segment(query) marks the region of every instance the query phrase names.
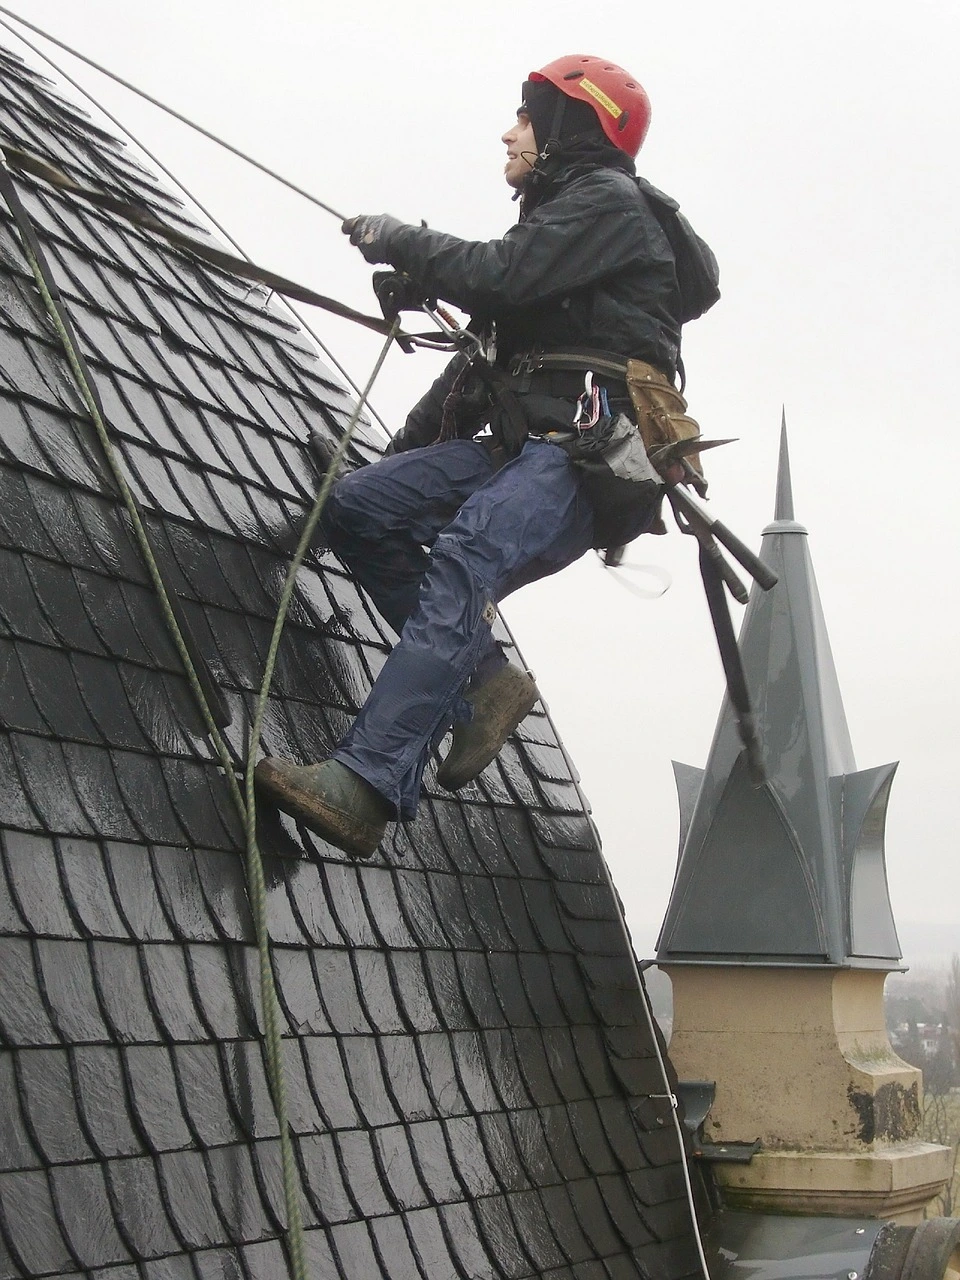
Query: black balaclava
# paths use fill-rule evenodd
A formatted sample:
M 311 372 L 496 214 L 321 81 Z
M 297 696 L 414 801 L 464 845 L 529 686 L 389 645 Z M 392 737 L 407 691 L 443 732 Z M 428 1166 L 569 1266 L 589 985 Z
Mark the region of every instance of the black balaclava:
M 567 150 L 571 144 L 589 141 L 599 144 L 608 143 L 596 112 L 586 102 L 565 96 L 549 81 L 528 81 L 522 87 L 523 99 L 522 108 L 530 118 L 540 153 L 551 143 L 553 153 Z M 562 100 L 564 107 L 558 133 L 554 136 L 557 107 Z
M 632 174 L 636 173 L 634 161 L 608 139 L 593 108 L 585 102 L 565 96 L 549 81 L 528 81 L 522 85 L 523 100 L 519 110 L 528 115 L 532 125 L 540 157 L 533 161 L 533 168 L 514 198 L 521 197 L 521 219 L 542 200 L 561 170 L 573 165 L 583 164 L 617 168 Z M 562 101 L 564 106 L 558 129 L 555 128 L 558 104 Z

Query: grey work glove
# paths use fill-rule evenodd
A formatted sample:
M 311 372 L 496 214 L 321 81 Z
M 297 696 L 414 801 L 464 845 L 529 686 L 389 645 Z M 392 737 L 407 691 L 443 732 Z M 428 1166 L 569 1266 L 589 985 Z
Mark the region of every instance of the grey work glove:
M 341 230 L 360 251 L 367 262 L 372 264 L 389 262 L 387 255 L 390 238 L 405 224 L 389 215 L 360 215 L 345 220 L 342 224 Z

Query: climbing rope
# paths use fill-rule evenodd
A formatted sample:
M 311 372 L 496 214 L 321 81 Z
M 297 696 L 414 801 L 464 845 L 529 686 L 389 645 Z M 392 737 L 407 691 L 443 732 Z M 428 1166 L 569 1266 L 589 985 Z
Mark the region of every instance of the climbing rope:
M 221 764 L 232 799 L 243 824 L 245 836 L 245 868 L 258 954 L 266 1073 L 280 1133 L 283 1188 L 287 1220 L 287 1240 L 291 1274 L 295 1280 L 306 1280 L 307 1273 L 298 1175 L 288 1118 L 280 1025 L 281 1015 L 271 957 L 263 860 L 256 837 L 256 801 L 253 787 L 255 760 L 284 624 L 296 585 L 296 577 L 308 551 L 325 504 L 369 394 L 400 325 L 395 321 L 328 466 L 303 530 L 283 587 L 251 728 L 245 770 L 245 794 L 239 789 L 232 752 L 221 734 L 162 575 L 146 526 L 106 423 L 100 400 L 80 352 L 73 329 L 32 223 L 19 198 L 6 165 L 0 162 L 0 190 L 19 226 L 22 248 L 49 316 L 59 338 L 78 389 L 92 421 L 131 524 L 165 622 L 178 653 L 192 693 Z

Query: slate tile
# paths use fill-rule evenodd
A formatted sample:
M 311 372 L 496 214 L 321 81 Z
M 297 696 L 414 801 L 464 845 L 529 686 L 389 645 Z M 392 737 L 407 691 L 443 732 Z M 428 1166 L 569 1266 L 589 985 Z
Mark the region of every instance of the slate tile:
M 154 760 L 137 753 L 118 751 L 111 751 L 109 755 L 116 780 L 118 793 L 128 813 L 135 822 L 136 834 L 125 839 L 140 839 L 162 844 L 187 843 L 186 834 L 176 820 L 168 792 Z M 121 835 L 113 838 L 123 841 L 125 837 Z
M 26 569 L 26 561 L 18 554 L 7 551 L 0 551 L 0 575 L 4 584 L 4 589 L 0 603 L 0 619 L 6 632 L 20 638 L 47 644 L 56 644 L 59 639 L 50 625 L 39 605 L 36 591 Z
M 274 1234 L 283 1231 L 286 1217 L 283 1189 L 282 1156 L 279 1140 L 260 1140 L 250 1146 L 251 1165 L 258 1192 Z M 304 1227 L 317 1225 L 309 1204 L 301 1199 Z
M 104 1042 L 110 1038 L 91 965 L 91 956 L 88 944 L 80 941 L 41 939 L 36 942 L 37 965 L 41 983 L 52 1020 L 62 1040 L 67 1043 L 89 1043 Z
M 433 1002 L 432 992 L 427 978 L 424 955 L 417 951 L 403 952 L 386 952 L 386 959 L 393 977 L 393 987 L 401 1004 L 405 1024 L 415 1031 L 435 1031 L 441 1025 L 438 1011 Z
M 509 1205 L 514 1224 L 528 1255 L 532 1258 L 538 1274 L 550 1268 L 563 1265 L 569 1259 L 559 1244 L 551 1221 L 544 1211 L 543 1203 L 536 1190 L 512 1192 L 509 1197 Z
M 125 663 L 114 666 L 129 709 L 140 731 L 155 751 L 167 754 L 207 754 L 209 748 L 206 731 L 185 681 L 179 677 Z
M 559 1246 L 568 1261 L 574 1265 L 586 1262 L 598 1265 L 597 1280 L 606 1280 L 606 1273 L 593 1256 L 594 1250 L 581 1229 L 571 1204 L 565 1184 L 540 1188 L 540 1197 L 545 1211 L 552 1225 Z
M 502 1109 L 503 1103 L 497 1093 L 486 1057 L 484 1040 L 475 1032 L 457 1032 L 451 1038 L 459 1083 L 467 1099 L 471 1110 L 477 1113 Z
M 443 1229 L 443 1221 L 437 1209 L 431 1207 L 407 1214 L 405 1222 L 415 1250 L 425 1275 L 448 1275 L 452 1277 L 463 1275 L 458 1268 L 456 1254 L 452 1253 Z
M 241 830 L 238 819 L 231 808 L 228 820 L 231 824 L 229 829 L 225 826 L 217 792 L 226 792 L 218 768 L 181 759 L 162 758 L 160 764 L 170 804 L 177 814 L 184 830 L 190 833 L 190 843 L 212 848 L 236 849 L 240 840 Z M 169 841 L 157 839 L 157 843 L 180 843 L 176 839 Z
M 0 1210 L 10 1250 L 18 1265 L 17 1274 L 32 1276 L 73 1271 L 76 1265 L 61 1231 L 51 1199 L 46 1173 L 37 1171 L 0 1175 Z
M 609 1144 L 593 1100 L 584 1099 L 568 1107 L 568 1118 L 573 1135 L 584 1161 L 592 1174 L 599 1175 L 611 1173 L 617 1170 L 618 1162 Z
M 462 988 L 454 954 L 449 951 L 431 951 L 423 951 L 423 959 L 437 1020 L 442 1026 L 451 1031 L 474 1028 L 476 1024 Z
M 18 656 L 18 646 L 11 640 L 0 641 L 0 695 L 2 702 L 0 709 L 0 720 L 7 728 L 38 734 L 49 734 L 49 726 L 43 717 L 27 681 Z
M 495 811 L 495 819 L 499 828 L 501 837 L 517 874 L 523 877 L 525 881 L 545 878 L 547 874 L 532 836 L 531 825 L 535 813 L 512 807 L 499 806 Z
M 199 1143 L 204 1146 L 226 1145 L 238 1141 L 241 1135 L 238 1121 L 232 1112 L 227 1094 L 218 1047 L 213 1043 L 189 1045 L 174 1045 L 171 1050 L 181 1098 L 189 1124 Z
M 78 693 L 97 731 L 97 738 L 114 747 L 141 751 L 148 750 L 153 745 L 141 728 L 130 704 L 128 693 L 114 662 L 91 655 L 75 653 L 70 656 L 70 664 Z
M 66 1048 L 38 1048 L 38 1050 L 20 1050 L 17 1056 L 17 1080 L 23 1105 L 23 1115 L 32 1138 L 48 1166 L 68 1161 L 90 1160 L 92 1153 L 79 1122 Z
M 362 1117 L 368 1126 L 396 1124 L 402 1117 L 391 1094 L 378 1051 L 378 1042 L 373 1036 L 353 1036 L 342 1039 L 342 1055 L 353 1098 L 356 1102 Z
M 181 1149 L 190 1144 L 191 1137 L 179 1100 L 174 1064 L 168 1049 L 162 1046 L 130 1046 L 122 1054 L 133 1116 L 138 1130 L 148 1148 L 155 1153 Z
M 10 734 L 9 740 L 17 771 L 31 806 L 38 815 L 43 828 L 53 833 L 90 836 L 94 834 L 76 792 L 71 784 L 63 748 L 56 742 L 26 735 Z
M 108 468 L 85 412 L 79 421 L 72 415 L 68 417 L 55 409 L 70 408 L 69 404 L 48 405 L 30 404 L 21 405 L 34 439 L 42 450 L 47 461 L 47 468 L 54 477 L 69 484 L 96 489 L 102 488 L 106 482 Z M 43 351 L 40 343 L 34 345 L 34 352 Z M 78 395 L 70 384 L 71 397 Z M 50 527 L 44 517 L 45 526 Z
M 181 947 L 150 945 L 144 947 L 141 954 L 150 1006 L 165 1039 L 174 1042 L 189 1042 L 203 1039 L 206 1033 L 194 999 L 185 957 Z
M 338 1260 L 335 1256 L 328 1232 L 322 1229 L 316 1229 L 305 1232 L 305 1250 L 309 1275 L 317 1280 L 343 1280 L 343 1273 Z M 224 1280 L 219 1276 L 210 1278 L 210 1280 Z M 375 1274 L 370 1272 L 371 1280 L 375 1280 Z
M 553 983 L 552 975 L 547 955 L 539 953 L 524 953 L 518 957 L 521 979 L 527 997 L 534 1011 L 538 1025 L 545 1027 L 553 1027 L 566 1024 L 566 1018 L 560 1006 Z
M 461 1199 L 465 1193 L 465 1187 L 459 1176 L 459 1170 L 453 1160 L 447 1143 L 445 1126 L 436 1121 L 426 1121 L 409 1126 L 408 1135 L 412 1150 L 413 1160 L 420 1180 L 428 1194 L 428 1201 L 434 1204 L 450 1203 Z
M 75 1088 L 75 1094 L 84 1132 L 102 1160 L 142 1153 L 144 1147 L 134 1130 L 130 1107 L 128 1086 L 121 1063 L 119 1050 L 112 1046 L 73 1046 L 69 1051 Z
M 529 1186 L 529 1181 L 517 1157 L 516 1145 L 506 1116 L 502 1113 L 475 1117 L 452 1118 L 445 1121 L 444 1125 L 452 1158 L 470 1197 L 474 1199 L 517 1186 Z
M 309 1037 L 302 1041 L 308 1077 L 314 1099 L 330 1130 L 352 1129 L 361 1123 L 359 1110 L 351 1092 L 351 1087 L 341 1055 L 341 1042 L 334 1036 Z
M 287 1270 L 286 1256 L 279 1240 L 269 1240 L 246 1246 L 243 1252 L 245 1270 L 249 1280 L 276 1280 L 276 1277 L 284 1275 Z
M 516 944 L 513 934 L 503 915 L 493 880 L 486 876 L 464 875 L 460 882 L 470 919 L 486 951 L 512 950 Z
M 632 954 L 621 951 L 620 955 L 608 957 L 581 957 L 580 967 L 585 977 L 587 991 L 598 1020 L 607 1027 L 643 1026 L 646 1020 L 641 1001 L 638 974 Z
M 552 1075 L 563 1098 L 568 1101 L 575 1101 L 589 1096 L 589 1090 L 578 1063 L 572 1041 L 570 1028 L 564 1025 L 543 1030 L 543 1039 Z
M 41 1156 L 31 1139 L 23 1117 L 20 1084 L 14 1069 L 14 1055 L 8 1051 L 0 1053 L 0 1172 L 37 1167 L 41 1164 Z
M 137 1157 L 120 1161 L 111 1161 L 105 1166 L 108 1185 L 118 1228 L 132 1254 L 136 1257 L 157 1257 L 178 1252 L 178 1243 L 166 1210 L 158 1181 L 155 1161 L 149 1157 Z
M 371 1241 L 369 1225 L 365 1222 L 337 1224 L 330 1231 L 333 1247 L 339 1261 L 341 1275 L 352 1280 L 390 1280 L 389 1272 L 381 1263 Z
M 90 826 L 99 834 L 111 839 L 135 839 L 140 833 L 135 810 L 132 814 L 120 791 L 114 764 L 114 758 L 107 749 L 75 743 L 66 743 L 62 749 L 69 779 Z
M 194 942 L 210 942 L 218 940 L 219 934 L 208 910 L 197 867 L 191 852 L 180 848 L 160 845 L 153 848 L 151 854 L 156 884 L 166 918 L 171 922 L 176 936 L 182 940 Z
M 606 1103 L 598 1101 L 612 1095 L 620 1095 L 619 1085 L 611 1069 L 606 1053 L 601 1032 L 594 1026 L 572 1026 L 570 1031 L 576 1057 L 586 1083 L 588 1095 L 597 1099 L 602 1111 Z M 615 1111 L 619 1104 L 619 1096 L 610 1100 L 611 1110 Z
M 437 1114 L 446 1117 L 466 1114 L 470 1109 L 458 1079 L 451 1043 L 451 1037 L 444 1033 L 422 1035 L 418 1041 L 424 1072 L 424 1078 L 431 1095 Z
M 375 1243 L 376 1251 L 388 1270 L 391 1280 L 422 1280 L 426 1273 L 423 1269 L 424 1263 L 414 1252 L 404 1219 L 397 1217 L 374 1219 L 369 1225 Z
M 570 943 L 559 919 L 558 904 L 553 885 L 548 882 L 523 880 L 522 889 L 528 914 L 543 950 L 550 953 L 562 952 L 570 950 Z
M 17 908 L 11 895 L 7 874 L 3 864 L 4 860 L 0 854 L 0 935 L 19 934 L 32 932 L 21 914 Z M 0 843 L 0 850 L 2 850 L 2 843 Z
M 0 515 L 0 543 L 13 550 L 5 557 L 12 562 L 24 555 L 31 560 L 38 557 L 54 560 L 58 559 L 58 551 L 40 519 L 32 494 L 44 488 L 44 481 L 39 477 L 12 470 L 9 463 L 0 464 L 0 489 L 4 502 Z M 0 405 L 4 409 L 3 419 L 5 426 L 10 419 L 13 402 L 0 391 Z M 46 486 L 55 490 L 57 486 Z
M 130 1262 L 131 1258 L 117 1231 L 102 1169 L 94 1163 L 53 1169 L 50 1176 L 51 1190 L 62 1230 L 78 1263 L 84 1270 Z
M 423 1072 L 414 1037 L 402 1035 L 383 1036 L 379 1041 L 380 1058 L 389 1094 L 395 1099 L 400 1115 L 407 1121 L 414 1121 L 430 1118 L 434 1115 L 434 1105 L 423 1079 Z
M 349 952 L 331 949 L 313 951 L 313 959 L 317 986 L 330 1024 L 338 1034 L 368 1034 L 372 1029 L 363 1008 L 351 962 Z
M 66 898 L 79 923 L 81 935 L 108 938 L 126 938 L 130 934 L 115 905 L 101 847 L 94 841 L 64 839 L 58 842 L 59 864 Z M 45 876 L 39 876 L 48 892 L 51 881 Z M 49 934 L 51 930 L 41 930 Z
M 537 1023 L 531 1004 L 526 997 L 520 975 L 518 957 L 510 952 L 491 952 L 486 957 L 489 968 L 491 981 L 499 1004 L 503 1010 L 507 1024 L 513 1027 L 532 1027 Z
M 508 1197 L 494 1196 L 477 1201 L 475 1208 L 480 1234 L 486 1248 L 495 1259 L 502 1275 L 514 1280 L 537 1272 L 518 1235 L 508 1208 Z
M 447 946 L 448 941 L 437 915 L 435 902 L 430 892 L 429 882 L 425 873 L 404 868 L 394 868 L 394 878 L 401 910 L 407 927 L 419 946 L 425 948 Z
M 40 935 L 66 937 L 77 937 L 77 925 L 63 890 L 54 846 L 50 838 L 13 831 L 4 831 L 1 838 L 10 892 L 19 914 L 33 932 Z
M 308 941 L 321 947 L 343 945 L 343 936 L 330 910 L 325 894 L 325 882 L 321 877 L 320 868 L 313 862 L 299 861 L 288 868 L 285 880 L 291 903 L 297 919 Z
M 27 938 L 0 938 L 0 972 L 5 976 L 0 985 L 0 1033 L 6 1044 L 59 1044 L 59 1037 L 52 1026 L 37 977 L 31 944 Z
M 23 779 L 16 768 L 9 735 L 0 732 L 0 774 L 4 779 L 4 785 L 0 792 L 0 825 L 35 830 L 41 827 L 39 815 L 28 798 Z
M 378 1162 L 371 1134 L 363 1130 L 355 1130 L 336 1134 L 346 1184 L 361 1216 L 372 1217 L 390 1212 L 392 1207 L 386 1195 L 383 1171 Z
M 606 1208 L 620 1236 L 631 1250 L 652 1243 L 655 1238 L 644 1218 L 638 1211 L 638 1207 L 622 1178 L 618 1176 L 609 1176 L 598 1179 L 598 1187 Z
M 452 865 L 466 878 L 482 874 L 485 870 L 484 864 L 478 857 L 470 841 L 465 838 L 465 821 L 462 807 L 457 801 L 431 796 L 430 811 L 436 826 L 439 838 Z
M 335 1141 L 330 1133 L 303 1136 L 297 1144 L 304 1177 L 304 1188 L 318 1221 L 325 1225 L 352 1220 L 359 1215 L 345 1184 L 342 1167 Z
M 94 980 L 105 1018 L 110 1028 L 111 1038 L 122 1043 L 158 1043 L 161 1038 L 160 1029 L 152 1014 L 140 964 L 140 948 L 119 942 L 96 941 L 90 944 Z
M 245 1135 L 253 1139 L 275 1137 L 279 1131 L 265 1071 L 265 1065 L 260 1044 L 252 1039 L 222 1043 L 219 1047 L 220 1060 L 228 1097 L 234 1114 L 237 1118 Z
M 231 1040 L 250 1037 L 256 1031 L 250 1017 L 252 1012 L 236 983 L 237 971 L 235 961 L 221 948 L 203 944 L 197 944 L 186 947 L 188 970 L 191 977 L 195 999 L 205 1023 L 214 1038 Z
M 260 1240 L 273 1231 L 267 1208 L 263 1202 L 254 1176 L 249 1149 L 245 1145 L 211 1149 L 206 1155 L 212 1195 L 231 1242 L 239 1244 Z
M 545 1184 L 559 1180 L 568 1181 L 589 1176 L 589 1172 L 582 1153 L 574 1137 L 566 1107 L 556 1106 L 542 1109 L 537 1113 L 540 1125 L 541 1145 L 559 1172 L 555 1179 L 544 1179 Z
M 503 1011 L 496 997 L 486 956 L 481 953 L 459 951 L 454 954 L 461 990 L 475 1026 L 481 1028 L 492 1028 L 506 1025 Z
M 352 954 L 355 975 L 362 1005 L 371 1024 L 381 1034 L 398 1033 L 409 1029 L 397 1001 L 391 978 L 391 972 L 384 954 L 380 951 L 357 949 Z
M 597 1256 L 604 1257 L 621 1251 L 624 1244 L 607 1210 L 594 1179 L 590 1178 L 567 1183 L 567 1190 L 573 1210 L 574 1217 L 590 1243 Z
M 511 1033 L 505 1030 L 483 1032 L 482 1039 L 494 1086 L 506 1109 L 525 1108 L 532 1104 L 532 1099 L 519 1066 Z
M 119 582 L 82 569 L 73 569 L 73 575 L 78 594 L 89 621 L 103 649 L 111 656 L 144 664 L 153 665 L 153 655 L 138 633 L 131 616 Z
M 169 941 L 175 936 L 166 917 L 153 876 L 148 850 L 145 846 L 107 841 L 104 848 L 107 871 L 118 909 L 131 935 L 146 941 Z
M 496 1280 L 499 1274 L 494 1261 L 484 1246 L 479 1234 L 475 1218 L 469 1204 L 447 1204 L 439 1208 L 440 1221 L 443 1225 L 444 1234 L 458 1267 L 460 1274 L 473 1280 Z
M 521 885 L 518 879 L 497 876 L 493 881 L 494 888 L 503 917 L 513 939 L 513 949 L 526 952 L 539 951 L 539 943 L 531 923 Z

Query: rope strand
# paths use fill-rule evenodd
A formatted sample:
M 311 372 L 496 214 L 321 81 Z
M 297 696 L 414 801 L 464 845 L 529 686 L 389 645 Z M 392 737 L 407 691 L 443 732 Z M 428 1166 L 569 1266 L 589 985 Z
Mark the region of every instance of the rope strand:
M 249 164 L 342 222 L 346 216 L 311 193 L 225 140 L 108 69 L 56 37 L 1 4 L 0 12 L 68 53 L 72 56 L 156 107 Z

